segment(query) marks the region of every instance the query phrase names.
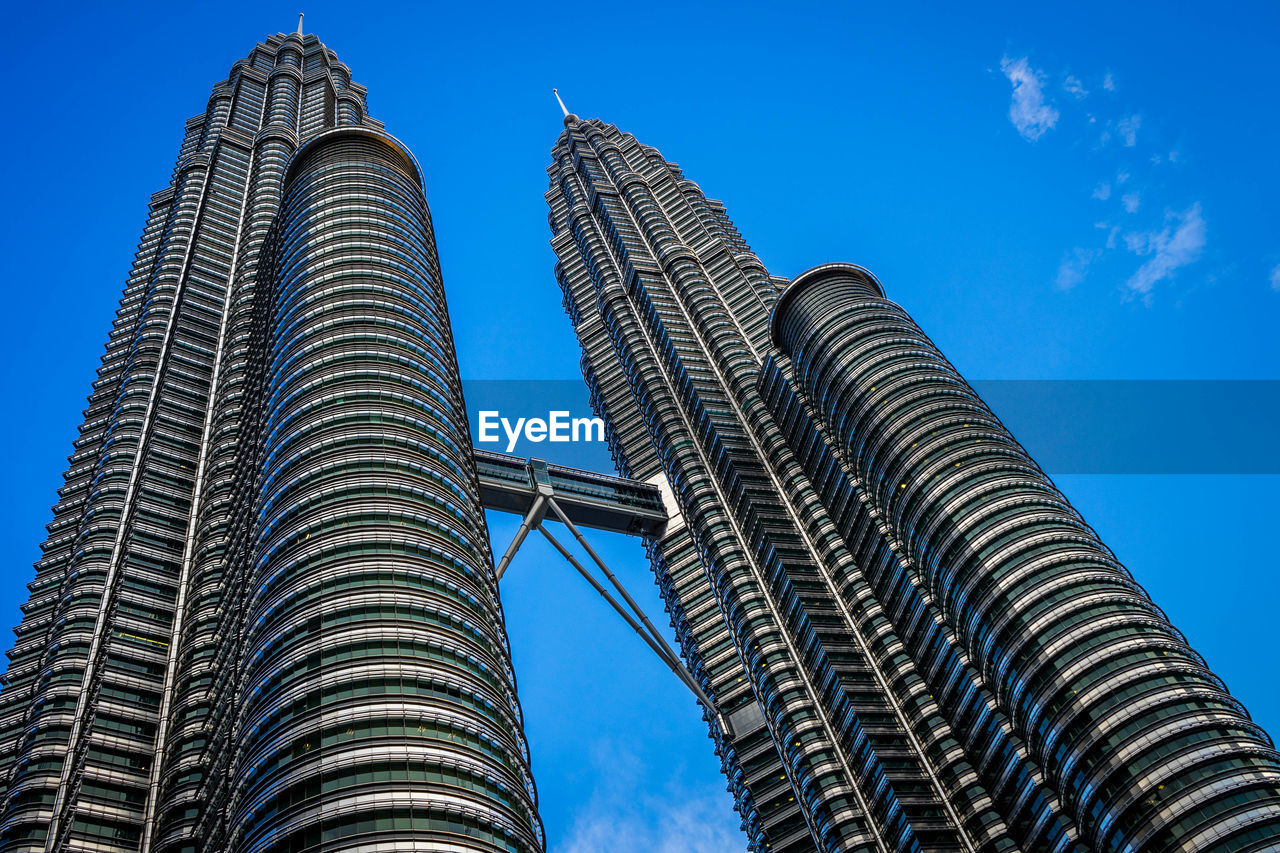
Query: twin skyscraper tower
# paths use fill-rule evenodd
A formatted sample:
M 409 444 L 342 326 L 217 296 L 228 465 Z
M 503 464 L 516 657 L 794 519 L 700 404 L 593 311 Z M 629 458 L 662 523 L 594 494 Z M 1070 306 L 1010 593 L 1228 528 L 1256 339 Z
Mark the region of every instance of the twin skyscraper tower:
M 312 34 L 271 36 L 215 87 L 206 112 L 188 122 L 170 186 L 155 194 L 30 589 L 0 699 L 0 850 L 176 853 L 346 851 L 543 851 L 545 845 L 482 501 L 484 460 L 474 456 L 421 173 L 412 155 L 367 114 L 365 90 Z M 552 247 L 592 398 L 623 476 L 661 484 L 671 506 L 665 523 L 640 531 L 746 832 L 754 852 L 1280 851 L 1280 762 L 1272 743 L 982 401 L 869 272 L 851 264 L 826 264 L 786 281 L 764 268 L 721 207 L 653 149 L 611 125 L 567 115 L 548 173 Z

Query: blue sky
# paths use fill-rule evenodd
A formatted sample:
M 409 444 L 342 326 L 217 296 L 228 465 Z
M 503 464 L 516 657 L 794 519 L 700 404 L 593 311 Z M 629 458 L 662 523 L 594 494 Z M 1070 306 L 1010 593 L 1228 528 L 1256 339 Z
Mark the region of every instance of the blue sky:
M 816 263 L 842 259 L 868 265 L 970 379 L 1280 379 L 1275 347 L 1280 308 L 1280 134 L 1275 56 L 1280 13 L 1270 4 L 1109 3 L 1035 4 L 416 4 L 307 2 L 307 22 L 369 88 L 371 111 L 414 150 L 426 174 L 464 377 L 480 379 L 575 379 L 579 355 L 552 274 L 545 205 L 547 153 L 561 127 L 553 85 L 577 114 L 607 119 L 659 149 L 728 209 L 771 272 L 791 276 Z M 212 85 L 266 33 L 294 28 L 296 1 L 111 7 L 104 4 L 8 4 L 6 132 L 0 139 L 2 244 L 10 321 L 0 345 L 0 398 L 9 401 L 0 436 L 13 451 L 0 504 L 0 621 L 13 624 L 151 193 L 166 185 L 185 119 L 202 111 Z M 545 546 L 531 542 L 504 582 L 504 599 L 551 850 L 611 850 L 729 851 L 744 847 L 694 703 L 663 667 Z M 1056 480 L 1264 727 L 1280 732 L 1280 673 L 1271 626 L 1280 588 L 1271 540 L 1279 507 L 1276 476 L 1071 476 Z M 602 550 L 654 614 L 662 611 L 637 543 L 600 535 Z M 505 546 L 515 522 L 492 517 L 495 542 Z M 1275 443 L 1275 423 L 1262 424 L 1257 443 Z

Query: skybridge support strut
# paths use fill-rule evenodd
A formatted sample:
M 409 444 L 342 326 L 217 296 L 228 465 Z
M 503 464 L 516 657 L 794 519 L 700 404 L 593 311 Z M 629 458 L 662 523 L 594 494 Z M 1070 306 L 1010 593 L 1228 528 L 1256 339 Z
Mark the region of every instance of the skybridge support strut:
M 496 578 L 501 580 L 528 534 L 535 528 L 622 618 L 705 707 L 725 736 L 734 736 L 728 721 L 616 576 L 584 536 L 573 516 L 590 525 L 617 532 L 653 536 L 664 530 L 665 512 L 660 512 L 661 498 L 656 487 L 649 484 L 554 466 L 536 459 L 525 460 L 487 452 L 475 451 L 482 496 L 486 508 L 522 513 L 521 525 L 496 567 Z M 542 524 L 550 515 L 565 525 L 603 575 L 621 601 Z M 522 468 L 528 479 L 514 476 Z M 562 506 L 559 497 L 569 502 Z
M 661 636 L 647 631 L 636 620 L 562 544 L 543 526 L 539 525 L 539 530 L 543 535 L 556 549 L 591 585 L 613 608 L 690 690 L 703 705 L 718 717 L 714 704 Z M 641 612 L 641 618 L 647 621 Z
M 540 493 L 535 499 L 533 504 L 525 515 L 515 536 L 498 564 L 496 568 L 496 578 L 499 582 L 509 566 L 511 561 L 532 528 L 538 527 L 545 512 L 546 497 Z

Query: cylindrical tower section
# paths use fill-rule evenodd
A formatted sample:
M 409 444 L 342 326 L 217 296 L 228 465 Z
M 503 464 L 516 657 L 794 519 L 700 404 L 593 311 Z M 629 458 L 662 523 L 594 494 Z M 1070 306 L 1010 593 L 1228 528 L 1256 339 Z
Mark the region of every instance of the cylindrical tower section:
M 357 98 L 354 94 L 344 91 L 338 95 L 336 100 L 337 120 L 338 126 L 346 126 L 357 125 L 362 121 L 363 113 Z
M 389 137 L 366 129 L 344 128 L 319 135 L 298 152 L 285 177 L 285 198 L 270 249 L 275 279 L 255 562 L 251 569 L 236 780 L 229 811 L 231 848 L 237 851 L 441 850 L 540 851 L 543 845 L 509 651 L 470 450 L 469 433 L 430 221 L 417 168 L 406 150 Z
M 277 126 L 295 130 L 297 124 L 301 74 L 296 67 L 281 64 L 271 74 L 268 88 L 267 107 L 264 126 Z
M 903 309 L 886 299 L 878 281 L 859 266 L 832 263 L 801 274 L 781 297 L 772 315 L 772 340 L 791 359 L 794 377 L 901 554 L 919 576 L 1080 827 L 1090 848 L 1099 851 L 1247 851 L 1272 843 L 1280 829 L 1280 765 L 1271 743 L 1024 450 Z

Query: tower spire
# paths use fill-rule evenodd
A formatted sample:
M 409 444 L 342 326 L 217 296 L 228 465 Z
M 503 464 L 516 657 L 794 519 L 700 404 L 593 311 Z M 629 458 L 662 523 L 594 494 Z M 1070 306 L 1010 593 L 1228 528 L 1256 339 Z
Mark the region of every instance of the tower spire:
M 300 12 L 298 18 L 297 34 L 301 36 L 303 35 L 303 23 L 304 13 Z
M 558 95 L 558 89 L 553 88 L 553 93 L 564 115 L 564 123 L 566 127 L 578 121 L 578 117 L 569 111 L 564 103 L 563 99 Z

